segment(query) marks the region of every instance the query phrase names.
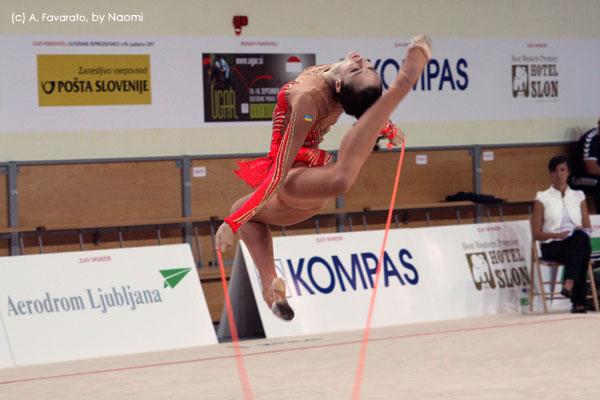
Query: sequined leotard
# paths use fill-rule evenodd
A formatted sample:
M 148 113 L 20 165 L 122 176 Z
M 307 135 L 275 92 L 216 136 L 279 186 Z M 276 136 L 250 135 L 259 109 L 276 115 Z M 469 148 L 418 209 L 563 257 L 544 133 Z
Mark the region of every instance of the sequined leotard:
M 294 157 L 294 165 L 303 164 L 309 167 L 324 166 L 332 160 L 331 154 L 318 148 L 324 136 L 337 121 L 343 110 L 341 104 L 333 99 L 331 89 L 324 80 L 322 74 L 329 69 L 331 65 L 308 67 L 293 81 L 283 86 L 278 94 L 277 103 L 273 116 L 273 129 L 270 150 L 267 156 L 250 162 L 238 162 L 240 169 L 235 171 L 238 176 L 243 179 L 252 187 L 257 189 L 241 208 L 225 219 L 235 232 L 258 212 L 273 196 L 285 180 L 283 169 L 286 162 L 290 157 Z M 290 154 L 291 138 L 295 135 L 305 135 L 305 140 L 297 154 Z

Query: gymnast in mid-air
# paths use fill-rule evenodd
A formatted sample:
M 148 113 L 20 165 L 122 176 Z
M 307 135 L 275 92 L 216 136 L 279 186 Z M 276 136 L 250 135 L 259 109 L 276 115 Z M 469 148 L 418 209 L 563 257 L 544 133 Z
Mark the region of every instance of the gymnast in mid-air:
M 299 223 L 318 213 L 330 199 L 341 196 L 350 189 L 378 139 L 383 135 L 393 146 L 401 144 L 405 134 L 392 124 L 388 118 L 404 97 L 411 91 L 431 57 L 431 40 L 423 34 L 412 39 L 403 64 L 394 82 L 383 95 L 381 79 L 372 64 L 355 52 L 350 52 L 341 62 L 307 68 L 293 81 L 283 86 L 278 95 L 273 117 L 273 130 L 270 149 L 268 156 L 247 162 L 242 160 L 236 174 L 257 190 L 238 200 L 231 208 L 232 213 L 218 229 L 215 244 L 217 249 L 224 251 L 233 245 L 235 232 L 244 241 L 259 272 L 264 300 L 276 316 L 290 321 L 295 315 L 286 298 L 284 281 L 276 275 L 271 231 L 268 225 L 285 226 Z M 336 162 L 332 162 L 332 154 L 318 148 L 324 136 L 343 112 L 359 119 L 342 139 Z

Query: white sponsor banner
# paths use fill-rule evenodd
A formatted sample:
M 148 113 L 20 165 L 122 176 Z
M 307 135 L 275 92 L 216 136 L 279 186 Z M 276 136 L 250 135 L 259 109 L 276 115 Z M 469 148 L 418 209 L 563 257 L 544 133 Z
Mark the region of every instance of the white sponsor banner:
M 6 337 L 6 331 L 3 323 L 1 318 L 0 321 L 0 368 L 2 368 L 14 366 L 14 361 L 12 357 L 11 351 Z
M 380 278 L 372 324 L 377 327 L 518 311 L 519 292 L 529 286 L 529 268 L 531 253 L 531 235 L 528 221 L 394 230 L 390 230 Z M 274 316 L 262 298 L 258 274 L 245 245 L 242 249 L 264 329 L 267 337 L 275 337 L 359 329 L 364 329 L 384 231 L 371 231 L 274 238 L 274 256 L 278 274 L 286 280 L 288 300 L 297 315 L 291 322 L 283 321 Z
M 175 245 L 9 257 L 0 258 L 0 311 L 15 364 L 23 365 L 180 348 L 218 343 L 216 337 L 189 246 Z
M 383 79 L 384 88 L 392 82 L 405 55 L 410 38 L 236 38 L 232 37 L 118 36 L 1 35 L 0 51 L 8 56 L 0 58 L 0 117 L 3 122 L 1 132 L 25 132 L 94 130 L 219 127 L 255 124 L 269 125 L 269 122 L 236 122 L 204 123 L 202 53 L 286 53 L 315 53 L 318 65 L 340 61 L 349 50 L 355 50 L 371 61 Z M 414 122 L 567 118 L 596 118 L 600 103 L 596 94 L 600 85 L 600 38 L 569 39 L 555 38 L 434 38 L 434 57 L 413 91 L 392 115 L 393 120 Z M 152 103 L 145 105 L 76 106 L 38 107 L 37 56 L 41 54 L 142 54 L 150 56 Z M 89 69 L 74 77 L 69 87 L 78 87 L 72 82 L 86 80 Z M 296 71 L 298 65 L 285 65 L 283 69 Z M 353 120 L 345 115 L 340 122 L 348 124 Z

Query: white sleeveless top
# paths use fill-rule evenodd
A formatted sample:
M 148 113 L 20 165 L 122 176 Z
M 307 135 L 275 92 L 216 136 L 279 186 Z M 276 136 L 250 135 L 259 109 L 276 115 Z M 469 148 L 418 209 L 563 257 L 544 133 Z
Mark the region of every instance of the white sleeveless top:
M 563 216 L 563 210 L 565 207 L 569 218 L 575 226 L 582 226 L 581 202 L 585 200 L 585 195 L 582 191 L 576 190 L 572 190 L 568 186 L 563 197 L 560 191 L 551 186 L 550 188 L 544 191 L 537 192 L 535 200 L 543 204 L 544 208 L 543 223 L 543 231 L 550 233 L 560 233 Z

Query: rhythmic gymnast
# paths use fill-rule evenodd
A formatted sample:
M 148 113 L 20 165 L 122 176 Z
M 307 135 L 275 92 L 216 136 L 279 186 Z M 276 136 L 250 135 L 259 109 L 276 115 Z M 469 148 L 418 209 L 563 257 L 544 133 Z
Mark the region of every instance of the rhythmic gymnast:
M 276 316 L 289 321 L 295 316 L 286 299 L 284 281 L 276 275 L 274 261 L 272 237 L 269 225 L 286 226 L 302 222 L 321 211 L 329 199 L 341 196 L 349 190 L 380 136 L 386 137 L 392 145 L 400 145 L 405 134 L 389 121 L 390 114 L 414 86 L 431 56 L 431 41 L 422 34 L 412 39 L 404 62 L 394 82 L 382 96 L 381 79 L 371 64 L 355 52 L 349 53 L 343 61 L 333 64 L 307 68 L 293 81 L 283 86 L 279 93 L 273 117 L 273 131 L 270 151 L 267 156 L 250 162 L 239 162 L 240 168 L 236 174 L 257 190 L 238 200 L 231 208 L 232 213 L 218 229 L 215 244 L 216 248 L 224 251 L 233 245 L 235 232 L 244 241 L 259 272 L 264 300 Z M 359 119 L 343 138 L 336 163 L 331 163 L 331 154 L 318 148 L 323 136 L 338 119 L 343 111 Z

